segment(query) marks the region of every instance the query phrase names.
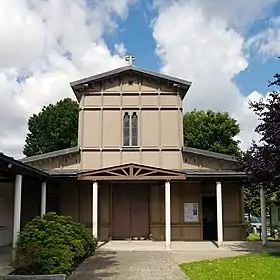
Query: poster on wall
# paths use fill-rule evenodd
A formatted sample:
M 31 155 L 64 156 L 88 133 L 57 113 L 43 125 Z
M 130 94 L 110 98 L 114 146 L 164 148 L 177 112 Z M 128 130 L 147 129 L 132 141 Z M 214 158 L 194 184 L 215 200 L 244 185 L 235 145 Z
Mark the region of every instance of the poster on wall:
M 198 216 L 198 203 L 184 203 L 184 222 L 197 222 L 199 221 Z

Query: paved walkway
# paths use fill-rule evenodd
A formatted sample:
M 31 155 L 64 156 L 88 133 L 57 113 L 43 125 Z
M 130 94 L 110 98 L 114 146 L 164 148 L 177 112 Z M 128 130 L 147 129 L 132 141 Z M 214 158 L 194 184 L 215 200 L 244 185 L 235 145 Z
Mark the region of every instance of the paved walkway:
M 176 280 L 184 280 L 187 278 L 177 265 L 169 253 L 156 251 L 157 252 L 139 251 L 126 251 L 114 252 L 103 250 L 98 250 L 93 257 L 91 257 L 82 264 L 68 279 L 71 280 L 92 280 L 90 279 L 99 280 Z

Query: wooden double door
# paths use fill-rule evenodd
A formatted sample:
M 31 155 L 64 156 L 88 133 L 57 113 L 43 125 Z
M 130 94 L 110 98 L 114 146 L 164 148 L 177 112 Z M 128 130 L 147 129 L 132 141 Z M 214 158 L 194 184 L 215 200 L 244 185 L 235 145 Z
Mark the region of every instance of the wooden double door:
M 149 185 L 144 183 L 143 184 L 135 183 L 125 183 L 123 184 L 117 184 L 113 186 L 112 217 L 112 238 L 115 239 L 142 238 L 147 238 L 149 235 Z

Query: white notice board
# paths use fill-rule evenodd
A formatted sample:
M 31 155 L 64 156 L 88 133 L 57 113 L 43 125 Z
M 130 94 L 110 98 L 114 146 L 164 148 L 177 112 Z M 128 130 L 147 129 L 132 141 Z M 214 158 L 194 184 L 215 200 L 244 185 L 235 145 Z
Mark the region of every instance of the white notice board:
M 184 203 L 184 222 L 197 222 L 199 221 L 198 216 L 198 203 Z

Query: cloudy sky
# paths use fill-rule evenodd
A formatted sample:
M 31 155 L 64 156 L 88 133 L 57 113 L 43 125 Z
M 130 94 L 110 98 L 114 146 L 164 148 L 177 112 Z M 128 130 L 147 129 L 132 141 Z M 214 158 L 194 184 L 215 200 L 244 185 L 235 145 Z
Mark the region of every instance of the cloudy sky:
M 20 157 L 27 129 L 27 119 L 34 113 L 38 113 L 43 106 L 57 101 L 64 97 L 74 97 L 69 85 L 70 81 L 125 65 L 124 54 L 132 52 L 137 58 L 135 65 L 191 80 L 193 85 L 184 101 L 184 110 L 210 108 L 216 110 L 227 111 L 240 122 L 242 131 L 239 137 L 242 142 L 242 148 L 246 148 L 254 136 L 253 132 L 258 120 L 248 108 L 248 100 L 257 100 L 268 93 L 267 85 L 274 73 L 280 70 L 280 62 L 276 59 L 280 52 L 280 5 L 278 0 L 237 0 L 233 1 L 217 0 L 61 0 L 1 0 L 0 11 L 0 150 L 14 157 Z

